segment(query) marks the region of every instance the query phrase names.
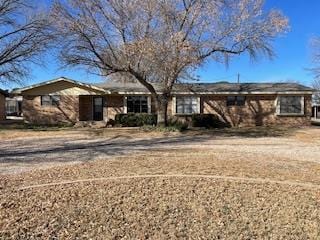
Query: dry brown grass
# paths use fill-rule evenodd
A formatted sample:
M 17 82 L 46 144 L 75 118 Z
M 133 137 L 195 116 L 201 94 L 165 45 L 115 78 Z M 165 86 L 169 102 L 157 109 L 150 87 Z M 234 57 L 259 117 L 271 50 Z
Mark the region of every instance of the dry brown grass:
M 49 238 L 70 239 L 209 239 L 320 239 L 320 188 L 305 187 L 287 184 L 291 182 L 308 183 L 320 186 L 320 162 L 315 160 L 320 159 L 319 151 L 309 152 L 299 152 L 317 148 L 320 142 L 319 129 L 302 129 L 297 131 L 290 131 L 282 134 L 280 138 L 259 138 L 260 132 L 252 130 L 249 138 L 234 137 L 236 132 L 223 133 L 215 132 L 217 140 L 211 141 L 183 149 L 179 148 L 152 150 L 115 158 L 84 163 L 70 166 L 56 167 L 46 170 L 36 170 L 18 175 L 0 176 L 0 239 L 45 239 Z M 249 181 L 226 181 L 222 179 L 188 178 L 160 178 L 124 179 L 77 183 L 19 190 L 20 187 L 71 180 L 117 176 L 148 175 L 152 174 L 181 174 L 190 175 L 194 174 L 228 176 L 286 181 L 286 184 L 264 183 L 253 183 Z M 94 130 L 90 136 L 117 136 L 128 133 L 132 138 L 136 137 L 157 136 L 164 133 L 138 133 L 134 130 L 126 130 L 106 133 L 102 130 Z M 198 131 L 181 134 L 200 134 Z
M 102 129 L 82 128 L 78 129 L 72 128 L 58 128 L 54 129 L 50 128 L 41 128 L 37 129 L 0 129 L 0 140 L 12 140 L 24 138 L 37 138 L 60 137 L 66 136 L 75 137 L 88 137 L 86 138 L 95 137 L 125 137 L 134 138 L 149 137 L 174 136 L 181 134 L 177 132 L 158 132 L 152 131 L 148 132 L 144 131 L 140 131 L 139 129 L 125 129 L 127 128 L 121 129 L 122 128 L 114 129 Z
M 19 127 L 12 127 L 8 128 L 0 128 L 0 140 L 11 140 L 23 138 L 31 138 L 52 137 L 67 136 L 90 137 L 98 137 L 100 138 L 109 137 L 141 138 L 166 137 L 174 136 L 187 135 L 191 136 L 208 135 L 223 137 L 278 137 L 289 136 L 295 133 L 297 130 L 296 128 L 276 127 L 254 127 L 222 129 L 203 130 L 203 129 L 190 130 L 183 132 L 169 132 L 153 131 L 141 130 L 137 128 L 102 128 L 98 129 L 90 128 L 68 128 L 40 127 L 32 129 L 27 129 Z

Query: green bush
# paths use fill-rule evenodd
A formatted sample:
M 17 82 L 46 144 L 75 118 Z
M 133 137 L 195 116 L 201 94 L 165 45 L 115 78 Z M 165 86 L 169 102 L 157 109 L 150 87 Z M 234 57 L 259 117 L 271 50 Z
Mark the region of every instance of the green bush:
M 131 113 L 127 114 L 117 114 L 115 118 L 115 123 L 124 127 L 140 127 L 146 125 L 156 125 L 157 123 L 157 115 L 153 114 L 141 113 Z
M 172 119 L 168 120 L 168 123 L 166 128 L 171 130 L 172 131 L 184 131 L 188 129 L 188 123 L 177 119 Z
M 211 114 L 193 114 L 192 117 L 192 126 L 195 127 L 214 128 L 220 128 L 227 127 L 227 124 L 221 121 L 217 115 Z

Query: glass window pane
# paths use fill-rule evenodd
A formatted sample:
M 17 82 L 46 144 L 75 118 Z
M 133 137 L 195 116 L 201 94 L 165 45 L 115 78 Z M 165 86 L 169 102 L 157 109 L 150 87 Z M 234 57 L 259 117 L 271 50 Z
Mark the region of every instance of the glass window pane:
M 192 113 L 197 113 L 198 111 L 198 106 L 196 105 L 192 105 Z
M 184 105 L 177 105 L 177 113 L 181 114 L 185 111 L 182 110 L 184 109 L 183 106 Z
M 284 96 L 280 97 L 280 113 L 285 114 L 298 114 L 302 112 L 303 105 L 302 107 L 301 100 L 302 100 L 300 96 Z
M 146 96 L 128 96 L 127 99 L 127 112 L 130 113 L 148 113 L 148 97 Z
M 236 101 L 236 97 L 234 96 L 228 96 L 227 99 L 227 106 L 231 106 L 235 105 Z
M 185 106 L 185 112 L 183 113 L 190 114 L 192 113 L 192 105 L 188 104 L 190 105 Z
M 236 101 L 237 99 L 237 105 L 240 106 L 244 106 L 245 104 L 245 97 L 243 96 L 237 96 Z
M 41 105 L 46 106 L 51 105 L 51 99 L 49 95 L 44 95 L 46 96 L 41 96 Z
M 187 97 L 177 97 L 176 100 L 176 112 L 179 114 L 190 114 L 198 112 L 197 111 L 198 101 L 199 100 L 195 97 L 185 96 Z
M 53 95 L 55 96 L 51 96 L 52 104 L 53 105 L 58 105 L 60 101 L 60 96 L 58 95 Z
M 198 99 L 195 97 L 192 98 L 192 103 L 193 105 L 197 105 L 198 103 Z
M 148 106 L 144 105 L 141 107 L 141 112 L 144 113 L 148 113 Z
M 185 105 L 191 105 L 192 103 L 192 98 L 188 97 L 185 97 L 184 100 Z
M 94 98 L 94 104 L 97 106 L 101 106 L 102 104 L 102 98 L 98 97 L 100 98 Z

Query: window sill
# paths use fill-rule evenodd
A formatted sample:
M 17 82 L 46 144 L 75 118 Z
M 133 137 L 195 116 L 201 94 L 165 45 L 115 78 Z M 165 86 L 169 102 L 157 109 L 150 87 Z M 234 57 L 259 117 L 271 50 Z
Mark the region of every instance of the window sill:
M 303 117 L 305 116 L 304 112 L 302 115 L 302 113 L 296 114 L 289 114 L 291 113 L 286 114 L 282 113 L 284 114 L 277 114 L 277 116 L 282 117 Z
M 201 114 L 199 113 L 176 113 L 173 115 L 178 116 L 191 116 L 197 114 Z
M 235 107 L 240 108 L 244 108 L 247 106 L 245 105 L 225 105 L 229 108 L 237 108 Z

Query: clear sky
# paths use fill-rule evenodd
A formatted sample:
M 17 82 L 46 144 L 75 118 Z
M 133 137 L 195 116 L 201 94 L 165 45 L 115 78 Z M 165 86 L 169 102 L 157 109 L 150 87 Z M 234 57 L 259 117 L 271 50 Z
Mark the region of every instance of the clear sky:
M 274 48 L 277 56 L 272 60 L 266 58 L 261 59 L 257 62 L 253 62 L 246 56 L 242 56 L 238 57 L 231 62 L 228 68 L 221 64 L 210 62 L 198 71 L 201 81 L 205 82 L 226 81 L 235 82 L 239 73 L 241 82 L 272 82 L 293 80 L 310 86 L 313 79 L 312 75 L 307 69 L 312 67 L 312 62 L 310 40 L 316 36 L 320 36 L 320 23 L 319 19 L 320 5 L 320 0 L 266 0 L 266 8 L 276 8 L 281 10 L 290 19 L 290 32 L 278 38 L 274 43 Z M 31 70 L 32 76 L 29 80 L 25 81 L 23 85 L 33 84 L 63 76 L 84 82 L 93 83 L 101 81 L 100 77 L 88 74 L 84 71 L 80 69 L 61 70 L 55 58 L 50 56 L 45 59 L 46 67 L 37 67 L 33 66 Z M 19 86 L 10 86 L 14 88 Z

